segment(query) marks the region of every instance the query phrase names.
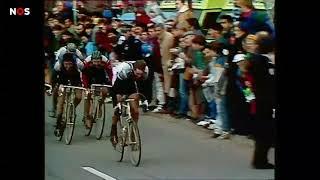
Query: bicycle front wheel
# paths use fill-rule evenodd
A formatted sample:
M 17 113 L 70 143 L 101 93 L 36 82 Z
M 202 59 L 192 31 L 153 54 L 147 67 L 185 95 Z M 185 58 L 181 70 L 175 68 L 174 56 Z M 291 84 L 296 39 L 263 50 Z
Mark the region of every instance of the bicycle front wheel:
M 85 136 L 90 136 L 93 126 L 93 122 L 91 120 L 91 123 L 90 128 L 87 128 L 86 126 L 85 131 Z M 90 100 L 91 107 L 92 109 L 93 104 L 93 100 Z M 84 119 L 84 125 L 86 123 L 86 119 Z M 90 112 L 92 112 L 91 109 Z
M 99 140 L 100 140 L 103 134 L 105 122 L 105 103 L 102 103 L 100 107 L 98 104 L 95 112 L 95 125 L 96 139 Z
M 119 162 L 121 162 L 123 159 L 124 155 L 124 151 L 126 139 L 126 135 L 124 131 L 123 130 L 123 126 L 121 122 L 121 120 L 119 120 L 117 124 L 117 131 L 118 143 L 115 145 L 114 150 L 115 150 L 118 161 Z
M 59 132 L 59 136 L 57 138 L 58 141 L 61 141 L 63 137 L 66 125 L 68 114 L 67 116 L 68 111 L 66 110 L 68 110 L 68 106 L 69 106 L 66 102 L 64 105 L 62 117 L 62 127 L 60 127 Z
M 132 121 L 129 125 L 130 130 L 129 133 L 129 141 L 130 157 L 131 163 L 135 166 L 139 166 L 141 158 L 141 141 L 138 126 L 136 122 Z
M 76 117 L 75 116 L 75 107 L 73 103 L 71 103 L 68 107 L 66 112 L 67 116 L 66 122 L 65 133 L 65 143 L 68 145 L 72 144 L 71 143 L 74 132 L 75 124 Z

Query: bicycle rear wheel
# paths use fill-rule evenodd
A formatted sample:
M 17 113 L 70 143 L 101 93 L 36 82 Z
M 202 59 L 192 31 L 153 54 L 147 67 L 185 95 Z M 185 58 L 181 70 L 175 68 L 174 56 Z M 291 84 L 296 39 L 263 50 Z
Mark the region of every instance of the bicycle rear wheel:
M 68 107 L 66 112 L 67 114 L 66 124 L 65 129 L 65 143 L 68 145 L 72 144 L 71 143 L 74 132 L 76 118 L 75 117 L 75 107 L 73 103 L 71 103 Z
M 97 107 L 95 111 L 95 125 L 96 139 L 99 140 L 100 140 L 102 136 L 104 131 L 105 119 L 105 103 L 103 102 L 99 108 L 99 105 L 97 105 Z
M 90 136 L 92 130 L 93 124 L 92 120 L 93 121 L 92 119 L 90 128 L 88 128 L 86 127 L 85 130 L 85 136 Z M 90 102 L 91 106 L 92 109 L 92 107 L 94 104 L 93 105 L 93 101 L 91 98 Z M 85 116 L 84 122 L 85 127 L 86 125 L 86 117 Z M 89 114 L 92 112 L 90 109 Z
M 114 148 L 115 152 L 116 150 L 116 155 L 119 163 L 120 162 L 123 160 L 125 144 L 126 140 L 126 136 L 123 131 L 122 128 L 123 130 L 123 126 L 120 119 L 117 124 L 117 130 L 118 142 Z
M 129 129 L 130 134 L 128 135 L 130 140 L 129 139 L 130 144 L 129 145 L 130 153 L 130 157 L 131 163 L 135 166 L 139 166 L 141 158 L 141 141 L 138 127 L 136 122 L 132 121 L 129 125 L 130 131 Z

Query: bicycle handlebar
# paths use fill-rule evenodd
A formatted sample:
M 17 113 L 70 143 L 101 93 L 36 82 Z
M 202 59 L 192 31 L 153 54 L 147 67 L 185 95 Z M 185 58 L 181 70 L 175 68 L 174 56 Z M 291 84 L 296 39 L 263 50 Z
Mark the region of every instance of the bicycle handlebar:
M 49 88 L 50 89 L 46 91 L 50 92 L 52 91 L 52 86 L 49 84 L 45 83 L 45 86 Z
M 112 86 L 110 85 L 96 84 L 91 84 L 91 89 L 93 89 L 95 87 L 103 87 L 112 88 Z
M 87 91 L 87 89 L 82 87 L 75 86 L 63 85 L 61 86 L 64 88 L 77 89 Z

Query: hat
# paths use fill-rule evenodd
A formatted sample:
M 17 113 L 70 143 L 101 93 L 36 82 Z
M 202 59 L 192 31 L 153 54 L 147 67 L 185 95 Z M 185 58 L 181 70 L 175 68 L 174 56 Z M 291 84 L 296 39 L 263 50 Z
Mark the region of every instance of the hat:
M 245 54 L 236 54 L 233 59 L 232 62 L 236 62 L 235 63 L 245 60 L 246 57 Z
M 69 52 L 75 52 L 76 50 L 76 45 L 73 43 L 68 43 L 66 47 Z
M 189 35 L 196 35 L 196 33 L 192 31 L 187 31 L 187 32 L 183 34 L 182 38 L 183 38 Z

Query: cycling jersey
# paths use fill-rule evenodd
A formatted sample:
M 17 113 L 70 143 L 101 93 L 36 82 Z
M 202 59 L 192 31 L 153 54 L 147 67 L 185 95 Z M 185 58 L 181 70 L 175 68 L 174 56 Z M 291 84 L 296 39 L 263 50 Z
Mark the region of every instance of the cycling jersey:
M 83 83 L 85 88 L 87 88 L 92 84 L 111 84 L 112 76 L 113 78 L 112 67 L 111 62 L 104 56 L 102 56 L 102 67 L 100 68 L 98 68 L 92 65 L 91 58 L 91 56 L 85 60 L 85 64 L 83 69 L 82 72 L 82 77 Z
M 106 56 L 102 55 L 101 54 L 102 60 L 103 61 L 107 63 L 109 62 L 108 58 Z M 85 57 L 85 61 L 84 59 L 85 63 L 86 63 L 91 61 L 91 57 L 93 56 L 89 55 L 86 59 Z
M 124 95 L 130 95 L 136 93 L 140 91 L 135 79 L 134 78 L 134 72 L 133 63 L 123 62 L 114 67 L 115 71 L 116 80 L 113 82 L 112 93 L 112 98 L 115 99 L 117 94 Z M 146 80 L 148 77 L 148 75 L 149 71 L 147 66 L 146 66 L 143 78 L 142 80 Z M 116 101 L 113 101 L 113 106 L 117 105 L 116 104 Z
M 133 69 L 133 63 L 123 62 L 119 64 L 115 67 L 115 70 L 117 79 L 122 80 L 132 79 L 134 74 Z M 144 74 L 143 80 L 146 80 L 148 76 L 149 70 L 147 66 L 146 66 Z
M 78 58 L 76 58 L 76 62 L 77 68 L 79 72 L 83 69 L 84 65 L 82 61 Z M 61 62 L 59 61 L 57 61 L 54 66 L 54 70 L 57 71 L 61 71 Z
M 57 72 L 56 75 L 56 79 L 58 84 L 61 85 L 67 85 L 78 86 L 82 86 L 81 78 L 80 73 L 75 67 L 73 70 L 69 71 L 67 71 L 63 69 L 62 70 Z

